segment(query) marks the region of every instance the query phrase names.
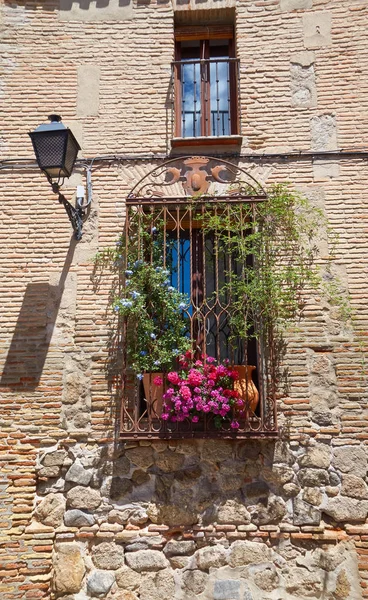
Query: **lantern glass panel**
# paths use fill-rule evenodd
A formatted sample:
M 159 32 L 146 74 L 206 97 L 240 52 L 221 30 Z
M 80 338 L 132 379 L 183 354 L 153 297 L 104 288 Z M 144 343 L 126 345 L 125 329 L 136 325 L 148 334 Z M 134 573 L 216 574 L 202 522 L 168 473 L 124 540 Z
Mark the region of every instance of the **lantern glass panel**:
M 66 172 L 68 177 L 71 175 L 73 168 L 78 152 L 80 148 L 76 140 L 69 130 L 68 132 L 68 137 L 65 158 L 64 171 Z

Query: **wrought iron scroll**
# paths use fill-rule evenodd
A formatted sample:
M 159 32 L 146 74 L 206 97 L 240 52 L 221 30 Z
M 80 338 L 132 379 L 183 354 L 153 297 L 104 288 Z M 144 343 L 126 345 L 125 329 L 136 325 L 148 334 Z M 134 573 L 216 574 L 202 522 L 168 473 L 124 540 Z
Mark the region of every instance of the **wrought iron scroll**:
M 187 203 L 189 198 L 198 202 L 217 202 L 221 201 L 236 202 L 253 201 L 251 202 L 263 201 L 268 197 L 261 184 L 246 170 L 232 162 L 218 158 L 199 156 L 188 156 L 168 160 L 153 169 L 138 182 L 127 196 L 127 204 L 136 204 L 138 200 L 142 203 Z

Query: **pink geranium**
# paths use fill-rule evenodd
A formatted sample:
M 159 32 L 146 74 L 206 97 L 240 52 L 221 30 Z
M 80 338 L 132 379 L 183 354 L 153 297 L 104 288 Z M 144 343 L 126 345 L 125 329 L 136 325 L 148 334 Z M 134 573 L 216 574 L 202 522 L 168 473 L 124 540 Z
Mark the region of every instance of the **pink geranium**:
M 188 376 L 187 380 L 189 385 L 194 386 L 200 386 L 203 380 L 203 376 L 199 371 L 195 369 L 191 369 L 188 375 Z
M 233 430 L 238 429 L 240 425 L 234 416 L 232 408 L 237 410 L 237 416 L 241 418 L 240 410 L 245 406 L 238 392 L 234 390 L 234 382 L 238 377 L 237 372 L 230 367 L 228 361 L 218 364 L 214 358 L 202 356 L 201 360 L 195 359 L 192 352 L 188 351 L 185 356 L 179 357 L 179 372 L 173 371 L 167 375 L 167 380 L 171 385 L 163 396 L 163 405 L 164 411 L 162 415 L 163 420 L 178 422 L 188 419 L 195 423 L 205 416 L 213 415 L 213 421 L 216 427 L 220 427 L 225 424 Z
M 179 376 L 177 372 L 169 372 L 167 376 L 168 381 L 173 384 L 177 386 L 180 382 L 181 381 Z

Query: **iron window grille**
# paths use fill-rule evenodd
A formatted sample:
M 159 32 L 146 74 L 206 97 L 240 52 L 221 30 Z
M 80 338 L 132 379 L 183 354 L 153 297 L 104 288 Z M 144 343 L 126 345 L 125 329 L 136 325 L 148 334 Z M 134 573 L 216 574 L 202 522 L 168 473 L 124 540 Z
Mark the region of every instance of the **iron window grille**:
M 276 410 L 276 397 L 272 332 L 263 330 L 261 321 L 253 324 L 257 329 L 257 335 L 248 340 L 234 339 L 229 317 L 232 302 L 231 291 L 227 279 L 230 272 L 241 278 L 241 265 L 235 256 L 225 252 L 222 240 L 228 234 L 223 230 L 220 236 L 203 226 L 209 213 L 216 215 L 226 215 L 236 203 L 239 216 L 239 235 L 247 235 L 257 217 L 257 202 L 265 200 L 263 195 L 247 197 L 237 194 L 220 197 L 164 197 L 162 193 L 152 194 L 151 188 L 149 194 L 140 197 L 133 194 L 127 199 L 122 272 L 130 268 L 126 258 L 129 253 L 129 244 L 135 243 L 135 251 L 142 260 L 152 264 L 153 259 L 152 246 L 146 245 L 147 235 L 139 236 L 140 231 L 151 232 L 160 230 L 160 243 L 162 262 L 170 273 L 170 285 L 187 296 L 188 301 L 184 310 L 187 326 L 186 336 L 195 341 L 194 347 L 196 351 L 222 361 L 228 358 L 231 364 L 255 365 L 256 369 L 253 380 L 259 392 L 260 401 L 255 411 L 247 410 L 240 420 L 240 427 L 234 432 L 226 422 L 221 428 L 217 427 L 212 415 L 204 415 L 197 424 L 188 419 L 179 423 L 161 420 L 161 406 L 157 399 L 157 388 L 153 383 L 156 373 L 146 374 L 146 391 L 128 363 L 125 342 L 127 338 L 127 320 L 121 322 L 123 347 L 121 425 L 120 437 L 127 439 L 154 438 L 180 438 L 233 437 L 242 438 L 262 436 L 273 436 L 277 434 Z M 202 166 L 210 161 L 206 158 L 183 161 L 189 165 L 200 161 Z M 178 180 L 180 171 L 173 167 L 168 169 Z M 121 293 L 126 295 L 125 282 L 123 277 Z M 177 368 L 173 358 L 173 371 Z M 250 208 L 252 216 L 249 220 Z M 247 260 L 252 261 L 251 255 Z

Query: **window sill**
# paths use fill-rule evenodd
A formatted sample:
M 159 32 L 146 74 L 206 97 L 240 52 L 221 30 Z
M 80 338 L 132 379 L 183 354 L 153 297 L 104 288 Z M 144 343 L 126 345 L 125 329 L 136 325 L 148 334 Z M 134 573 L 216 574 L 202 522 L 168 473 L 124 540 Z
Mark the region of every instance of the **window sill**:
M 243 137 L 240 135 L 232 135 L 230 136 L 219 136 L 197 137 L 175 138 L 171 139 L 171 146 L 173 151 L 182 149 L 189 150 L 194 149 L 198 151 L 202 148 L 205 149 L 211 146 L 211 151 L 215 150 L 223 153 L 225 146 L 227 151 L 239 151 L 242 143 Z

